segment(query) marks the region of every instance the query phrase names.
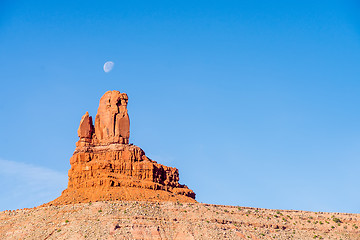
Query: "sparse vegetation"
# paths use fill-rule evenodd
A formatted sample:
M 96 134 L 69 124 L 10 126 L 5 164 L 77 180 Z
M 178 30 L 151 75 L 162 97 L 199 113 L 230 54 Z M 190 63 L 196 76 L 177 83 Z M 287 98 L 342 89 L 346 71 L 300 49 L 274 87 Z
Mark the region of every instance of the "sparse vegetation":
M 333 217 L 333 221 L 336 223 L 341 223 L 341 220 L 338 218 Z

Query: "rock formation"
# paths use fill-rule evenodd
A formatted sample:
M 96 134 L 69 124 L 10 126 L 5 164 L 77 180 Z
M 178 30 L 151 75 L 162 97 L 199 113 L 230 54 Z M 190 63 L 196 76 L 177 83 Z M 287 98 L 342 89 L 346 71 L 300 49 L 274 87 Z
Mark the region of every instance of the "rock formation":
M 97 114 L 95 118 L 95 128 L 93 124 L 92 118 L 87 112 L 81 119 L 78 131 L 79 140 L 76 144 L 76 148 L 74 153 L 70 160 L 71 168 L 68 173 L 69 177 L 68 188 L 62 192 L 60 197 L 49 203 L 51 205 L 96 201 L 101 200 L 143 200 L 195 202 L 195 193 L 186 186 L 179 183 L 179 174 L 178 169 L 162 165 L 148 158 L 140 147 L 129 144 L 130 128 L 130 123 L 127 111 L 127 106 L 128 98 L 127 94 L 116 91 L 108 91 L 101 98 Z

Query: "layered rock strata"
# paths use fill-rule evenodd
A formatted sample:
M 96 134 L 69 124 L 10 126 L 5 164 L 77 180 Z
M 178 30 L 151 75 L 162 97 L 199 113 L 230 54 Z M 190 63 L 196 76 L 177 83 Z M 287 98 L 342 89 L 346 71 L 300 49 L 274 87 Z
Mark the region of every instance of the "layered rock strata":
M 140 147 L 129 144 L 130 130 L 130 122 L 127 110 L 127 106 L 128 98 L 127 94 L 116 91 L 108 91 L 101 98 L 97 114 L 95 118 L 95 127 L 93 124 L 92 117 L 87 113 L 82 117 L 78 131 L 79 140 L 76 144 L 76 148 L 74 153 L 70 160 L 71 168 L 68 173 L 69 177 L 68 188 L 62 192 L 60 197 L 49 203 L 51 205 L 96 201 L 101 200 L 143 200 L 168 201 L 195 202 L 195 193 L 186 186 L 179 183 L 179 174 L 178 169 L 162 165 L 148 158 Z

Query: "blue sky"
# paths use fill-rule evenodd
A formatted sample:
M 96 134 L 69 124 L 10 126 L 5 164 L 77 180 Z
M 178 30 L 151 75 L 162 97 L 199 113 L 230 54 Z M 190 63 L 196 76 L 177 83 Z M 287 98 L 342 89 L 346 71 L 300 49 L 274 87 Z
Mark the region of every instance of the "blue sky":
M 0 1 L 0 134 L 0 187 L 0 210 L 35 206 L 55 198 L 66 188 L 69 159 L 74 151 L 79 121 L 86 111 L 95 116 L 100 97 L 108 90 L 118 90 L 129 95 L 128 109 L 131 120 L 131 142 L 143 148 L 149 157 L 163 164 L 180 168 L 180 181 L 196 191 L 198 202 L 268 208 L 359 213 L 360 157 L 360 5 L 357 1 L 130 1 L 5 1 Z M 108 59 L 116 63 L 112 72 L 104 73 L 101 67 Z

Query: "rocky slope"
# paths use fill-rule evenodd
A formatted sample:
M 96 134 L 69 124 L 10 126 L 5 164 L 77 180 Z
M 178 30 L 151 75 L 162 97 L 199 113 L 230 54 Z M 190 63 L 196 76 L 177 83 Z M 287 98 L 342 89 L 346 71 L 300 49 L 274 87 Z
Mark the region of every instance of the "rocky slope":
M 356 240 L 360 239 L 360 214 L 328 213 L 319 213 L 300 211 L 273 210 L 243 207 L 213 205 L 197 203 L 124 201 L 111 201 L 107 202 L 100 202 L 41 207 L 33 209 L 0 212 L 0 239 L 146 239 L 250 239 L 254 240 L 267 239 L 331 239 Z

